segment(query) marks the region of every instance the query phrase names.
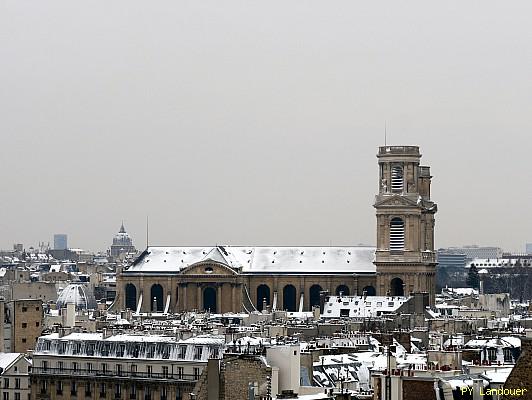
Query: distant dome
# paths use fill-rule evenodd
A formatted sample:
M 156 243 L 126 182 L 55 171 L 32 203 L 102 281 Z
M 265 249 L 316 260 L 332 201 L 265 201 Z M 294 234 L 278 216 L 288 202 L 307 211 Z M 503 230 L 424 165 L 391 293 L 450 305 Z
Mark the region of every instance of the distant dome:
M 67 303 L 73 303 L 76 305 L 76 309 L 97 309 L 97 304 L 94 295 L 90 289 L 85 285 L 81 283 L 73 283 L 65 287 L 59 296 L 56 303 L 58 309 L 65 307 Z
M 123 222 L 119 231 L 115 236 L 113 240 L 113 246 L 132 246 L 132 240 L 129 235 L 125 230 Z

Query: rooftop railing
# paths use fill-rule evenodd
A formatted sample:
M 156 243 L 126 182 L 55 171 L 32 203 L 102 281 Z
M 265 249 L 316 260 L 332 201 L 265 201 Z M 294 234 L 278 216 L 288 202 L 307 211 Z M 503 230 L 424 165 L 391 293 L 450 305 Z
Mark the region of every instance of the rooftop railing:
M 419 155 L 419 147 L 417 146 L 380 146 L 379 149 L 379 155 L 394 154 L 400 154 Z
M 198 375 L 190 374 L 181 374 L 176 372 L 172 373 L 169 371 L 168 373 L 142 372 L 121 371 L 121 372 L 110 370 L 104 371 L 100 370 L 76 369 L 33 367 L 31 371 L 31 375 L 48 376 L 69 376 L 92 377 L 98 378 L 127 379 L 167 380 L 178 381 L 197 381 L 199 377 Z

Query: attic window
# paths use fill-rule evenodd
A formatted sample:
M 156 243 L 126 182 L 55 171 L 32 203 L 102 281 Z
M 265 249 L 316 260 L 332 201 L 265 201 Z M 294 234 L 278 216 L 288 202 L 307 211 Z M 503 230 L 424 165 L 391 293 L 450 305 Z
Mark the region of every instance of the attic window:
M 206 267 L 204 270 L 205 273 L 209 274 L 213 273 L 213 268 L 211 267 Z

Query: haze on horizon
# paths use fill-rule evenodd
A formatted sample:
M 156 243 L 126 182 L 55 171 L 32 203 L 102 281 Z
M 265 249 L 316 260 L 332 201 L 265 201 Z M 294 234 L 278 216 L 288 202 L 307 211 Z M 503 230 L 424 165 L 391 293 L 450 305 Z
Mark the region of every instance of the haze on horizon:
M 70 246 L 98 250 L 107 249 L 122 220 L 138 249 L 145 245 L 145 218 L 150 217 L 150 243 L 161 245 L 342 245 L 375 242 L 374 196 L 378 188 L 376 148 L 383 143 L 386 122 L 389 145 L 418 145 L 433 174 L 432 198 L 438 203 L 436 247 L 467 244 L 498 245 L 507 250 L 523 251 L 525 242 L 531 242 L 532 51 L 531 2 L 438 2 L 298 2 L 190 1 L 128 2 L 4 1 L 0 2 L 0 94 L 2 146 L 0 177 L 2 184 L 0 248 L 8 249 L 17 241 L 27 246 L 51 240 L 54 233 L 68 233 Z

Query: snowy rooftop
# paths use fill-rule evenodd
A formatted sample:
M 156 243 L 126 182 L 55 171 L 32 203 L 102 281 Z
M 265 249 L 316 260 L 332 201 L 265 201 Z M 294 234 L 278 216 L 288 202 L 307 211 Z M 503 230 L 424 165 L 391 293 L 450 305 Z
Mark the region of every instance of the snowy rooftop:
M 295 273 L 299 272 L 310 273 L 321 273 L 325 270 L 334 273 L 375 273 L 375 267 L 373 263 L 375 247 L 294 247 L 276 246 L 270 247 L 212 246 L 210 247 L 149 247 L 126 272 L 147 272 L 160 273 L 177 272 L 189 266 L 199 262 L 210 260 L 224 264 L 243 273 L 275 273 L 282 272 Z
M 0 353 L 0 368 L 4 371 L 17 360 L 21 353 Z
M 57 334 L 42 336 L 38 340 L 34 355 L 44 355 L 77 356 L 127 358 L 143 359 L 196 360 L 207 361 L 209 357 L 217 357 L 221 355 L 225 340 L 224 336 L 211 335 L 207 336 L 198 336 L 184 340 L 178 338 L 174 336 L 150 335 L 130 335 L 126 334 L 114 335 L 104 339 L 102 333 L 74 333 L 61 337 Z M 205 351 L 197 349 L 203 349 L 205 346 Z
M 507 336 L 501 338 L 481 339 L 473 339 L 468 341 L 465 345 L 465 347 L 472 348 L 482 348 L 487 347 L 491 348 L 496 347 L 512 347 L 516 348 L 521 347 L 521 339 L 517 337 Z
M 442 294 L 448 294 L 460 296 L 467 296 L 474 295 L 478 294 L 478 290 L 473 288 L 454 288 L 450 287 L 452 288 L 446 288 L 442 289 Z
M 324 305 L 323 318 L 329 318 L 352 317 L 374 317 L 384 313 L 393 313 L 407 301 L 410 297 L 390 296 L 330 296 Z

